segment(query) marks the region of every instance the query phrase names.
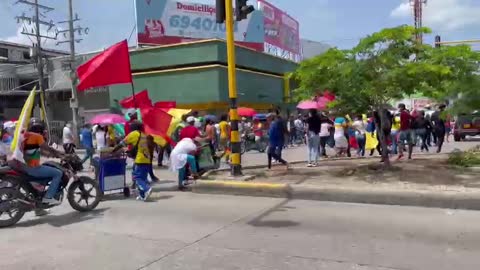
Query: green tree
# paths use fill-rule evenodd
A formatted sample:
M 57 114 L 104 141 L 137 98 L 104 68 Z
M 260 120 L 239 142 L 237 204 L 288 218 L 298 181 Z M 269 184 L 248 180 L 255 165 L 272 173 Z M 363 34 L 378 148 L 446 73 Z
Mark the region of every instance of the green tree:
M 428 51 L 428 54 L 424 61 L 425 65 L 438 66 L 445 68 L 445 71 L 440 74 L 431 74 L 436 76 L 427 77 L 427 82 L 420 91 L 429 96 L 439 100 L 444 100 L 449 99 L 454 100 L 451 110 L 456 113 L 471 113 L 472 111 L 480 109 L 480 52 L 473 51 L 470 46 L 464 45 L 456 46 L 444 46 L 440 48 L 434 48 Z
M 461 58 L 468 52 L 463 48 L 447 48 L 437 51 L 432 46 L 419 44 L 414 37 L 418 30 L 426 34 L 431 32 L 428 28 L 416 29 L 411 26 L 403 26 L 384 29 L 362 39 L 357 46 L 350 50 L 331 49 L 324 54 L 301 63 L 295 74 L 300 86 L 295 92 L 297 99 L 304 99 L 316 94 L 317 90 L 327 88 L 337 95 L 337 100 L 333 103 L 333 107 L 356 112 L 366 112 L 372 110 L 379 112 L 381 126 L 377 126 L 377 131 L 384 130 L 389 122 L 386 111 L 392 101 L 417 92 L 423 92 L 431 96 L 439 97 L 453 94 L 460 91 L 460 85 L 465 93 L 472 94 L 464 90 L 478 79 L 475 75 L 475 58 L 473 53 L 467 57 L 468 61 Z M 382 132 L 378 132 L 383 151 L 382 156 L 387 167 L 389 165 L 386 139 Z

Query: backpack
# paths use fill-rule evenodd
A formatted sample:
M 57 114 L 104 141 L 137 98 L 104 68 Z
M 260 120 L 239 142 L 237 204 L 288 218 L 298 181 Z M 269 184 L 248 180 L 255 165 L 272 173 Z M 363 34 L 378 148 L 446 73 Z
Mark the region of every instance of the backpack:
M 135 159 L 137 155 L 138 151 L 139 141 L 140 143 L 141 137 L 142 135 L 140 131 L 138 131 L 139 133 L 139 137 L 136 144 L 135 145 L 135 146 L 128 150 L 127 151 L 126 153 L 129 158 Z

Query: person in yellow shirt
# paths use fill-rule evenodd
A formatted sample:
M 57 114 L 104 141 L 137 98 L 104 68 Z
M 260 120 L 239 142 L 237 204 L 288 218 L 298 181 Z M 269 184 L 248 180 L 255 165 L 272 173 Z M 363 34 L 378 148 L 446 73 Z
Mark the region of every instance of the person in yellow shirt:
M 143 124 L 138 121 L 135 121 L 130 124 L 131 129 L 130 133 L 123 139 L 121 143 L 116 146 L 113 151 L 115 152 L 128 145 L 132 147 L 128 152 L 129 157 L 134 158 L 134 163 L 132 177 L 138 188 L 139 194 L 138 200 L 146 201 L 150 195 L 152 190 L 148 181 L 148 176 L 151 166 L 151 158 L 153 155 L 155 145 L 153 137 L 144 133 Z
M 219 148 L 223 151 L 226 158 L 227 163 L 229 159 L 229 150 L 228 145 L 230 134 L 230 127 L 227 121 L 228 120 L 228 116 L 226 114 L 221 116 L 219 124 L 220 136 L 219 144 Z
M 397 155 L 398 153 L 398 138 L 397 140 L 399 129 L 400 131 L 400 117 L 399 115 L 395 115 L 392 122 L 391 134 L 392 148 L 392 154 Z

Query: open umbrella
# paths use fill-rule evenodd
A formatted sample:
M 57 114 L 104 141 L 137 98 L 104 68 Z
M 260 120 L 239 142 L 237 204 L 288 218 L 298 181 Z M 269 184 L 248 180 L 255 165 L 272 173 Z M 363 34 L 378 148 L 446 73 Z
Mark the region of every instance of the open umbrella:
M 316 101 L 308 100 L 307 101 L 303 101 L 298 104 L 297 107 L 299 109 L 305 110 L 314 109 L 319 109 L 318 103 Z
M 239 109 L 238 107 L 238 115 L 244 117 L 253 117 L 253 116 L 258 113 L 254 110 L 256 109 L 244 107 L 240 107 Z
M 108 113 L 106 114 L 100 114 L 93 117 L 89 122 L 89 123 L 94 124 L 107 125 L 122 124 L 126 123 L 126 121 L 124 117 L 121 115 Z

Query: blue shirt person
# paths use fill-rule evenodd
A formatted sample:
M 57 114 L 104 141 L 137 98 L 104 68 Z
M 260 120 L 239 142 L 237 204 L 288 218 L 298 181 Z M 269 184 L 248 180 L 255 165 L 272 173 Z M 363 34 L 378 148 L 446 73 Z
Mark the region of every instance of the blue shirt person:
M 90 159 L 90 163 L 92 166 L 94 152 L 93 139 L 93 137 L 91 127 L 88 123 L 82 129 L 80 133 L 80 137 L 81 145 L 85 148 L 86 152 L 86 156 L 82 159 L 82 163 L 84 163 L 89 159 Z

